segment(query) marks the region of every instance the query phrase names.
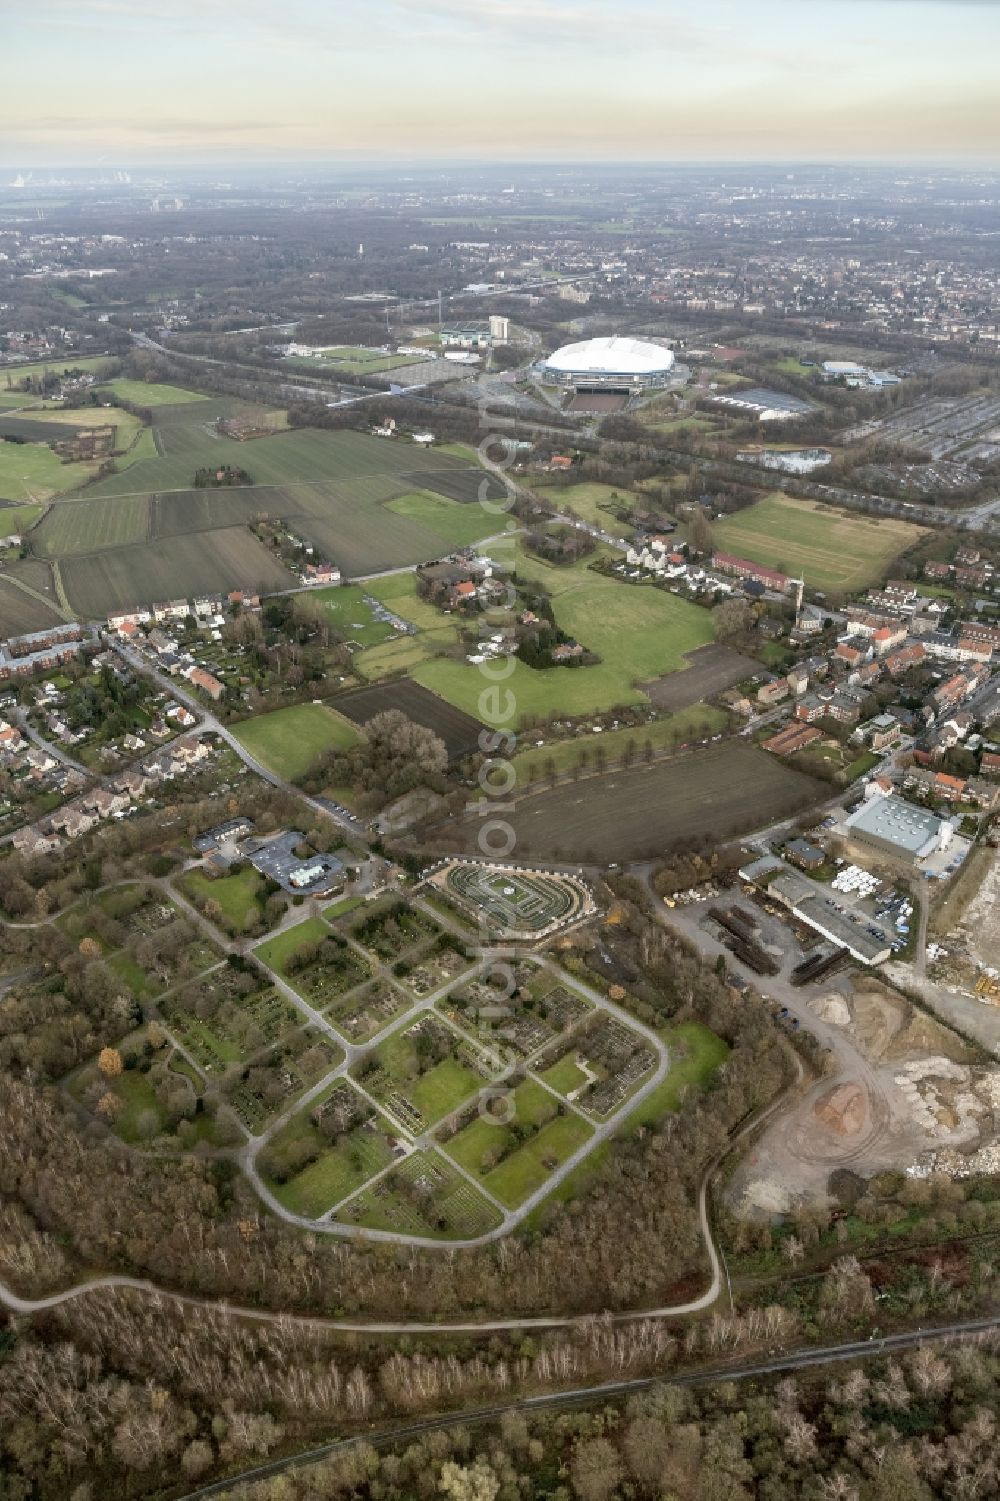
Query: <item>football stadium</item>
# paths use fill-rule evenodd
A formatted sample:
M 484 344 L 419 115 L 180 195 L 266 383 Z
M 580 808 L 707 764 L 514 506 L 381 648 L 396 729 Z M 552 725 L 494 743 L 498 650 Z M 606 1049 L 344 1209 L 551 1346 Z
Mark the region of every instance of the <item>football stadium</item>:
M 663 386 L 668 380 L 675 363 L 673 352 L 658 344 L 626 336 L 596 338 L 563 346 L 540 362 L 536 368 L 537 375 L 543 382 L 571 387 L 580 392 L 604 392 L 627 395 L 639 391 Z

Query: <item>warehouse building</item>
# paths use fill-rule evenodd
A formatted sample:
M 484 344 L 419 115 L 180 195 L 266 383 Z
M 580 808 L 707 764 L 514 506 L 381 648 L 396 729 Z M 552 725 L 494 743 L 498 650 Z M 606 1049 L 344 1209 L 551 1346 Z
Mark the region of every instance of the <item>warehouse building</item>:
M 867 801 L 846 820 L 844 826 L 846 835 L 857 844 L 901 862 L 914 866 L 948 847 L 954 834 L 954 825 L 950 820 L 940 818 L 929 809 L 917 806 L 895 796 L 879 796 Z

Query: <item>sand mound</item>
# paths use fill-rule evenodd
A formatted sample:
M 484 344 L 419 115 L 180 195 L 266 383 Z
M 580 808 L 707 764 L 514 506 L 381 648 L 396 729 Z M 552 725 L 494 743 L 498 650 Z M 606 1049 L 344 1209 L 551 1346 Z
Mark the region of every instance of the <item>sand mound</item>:
M 855 994 L 853 1006 L 856 1038 L 864 1053 L 871 1059 L 878 1060 L 885 1054 L 896 1034 L 904 1023 L 909 1008 L 905 1002 L 894 1000 L 876 991 L 867 991 Z
M 844 1027 L 850 1025 L 851 1019 L 850 1009 L 844 997 L 836 994 L 817 998 L 811 1002 L 812 1008 L 821 1020 L 833 1025 Z
M 864 1089 L 854 1081 L 836 1085 L 820 1098 L 814 1107 L 813 1113 L 817 1120 L 840 1137 L 856 1136 L 864 1126 L 866 1114 L 866 1099 Z

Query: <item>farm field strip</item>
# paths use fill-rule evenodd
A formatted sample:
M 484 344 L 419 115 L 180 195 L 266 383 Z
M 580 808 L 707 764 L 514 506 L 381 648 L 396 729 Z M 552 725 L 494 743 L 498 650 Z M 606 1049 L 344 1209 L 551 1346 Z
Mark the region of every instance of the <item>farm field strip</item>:
M 724 839 L 798 812 L 829 795 L 828 785 L 788 768 L 744 742 L 727 741 L 673 759 L 563 785 L 519 800 L 508 817 L 517 837 L 517 848 L 523 857 L 537 856 L 585 862 L 637 859 L 661 854 L 665 846 L 699 833 Z M 430 831 L 434 848 L 457 854 L 475 850 L 477 830 L 473 819 Z
M 239 588 L 261 593 L 284 591 L 293 586 L 293 578 L 249 531 L 239 528 L 225 528 L 62 559 L 60 569 L 66 594 L 75 613 L 85 619 L 102 619 L 112 610 L 172 597 Z
M 150 534 L 151 506 L 149 497 L 137 496 L 95 501 L 79 501 L 59 502 L 52 506 L 32 537 L 32 546 L 40 556 L 55 559 L 74 554 L 84 554 L 122 547 L 147 541 Z

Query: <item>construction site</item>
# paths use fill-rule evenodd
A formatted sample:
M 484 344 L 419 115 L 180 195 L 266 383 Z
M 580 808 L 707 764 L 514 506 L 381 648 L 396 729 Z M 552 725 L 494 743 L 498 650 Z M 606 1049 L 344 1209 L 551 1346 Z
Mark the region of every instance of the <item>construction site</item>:
M 956 1176 L 995 1171 L 1000 1163 L 1000 1065 L 905 997 L 867 974 L 842 977 L 807 1001 L 818 1029 L 836 1036 L 828 1054 L 830 1074 L 805 1086 L 797 1101 L 763 1132 L 735 1173 L 727 1189 L 730 1206 L 744 1217 L 778 1216 L 810 1203 L 832 1204 L 831 1176 L 845 1168 L 863 1178 L 891 1168 L 918 1178 L 943 1169 Z

